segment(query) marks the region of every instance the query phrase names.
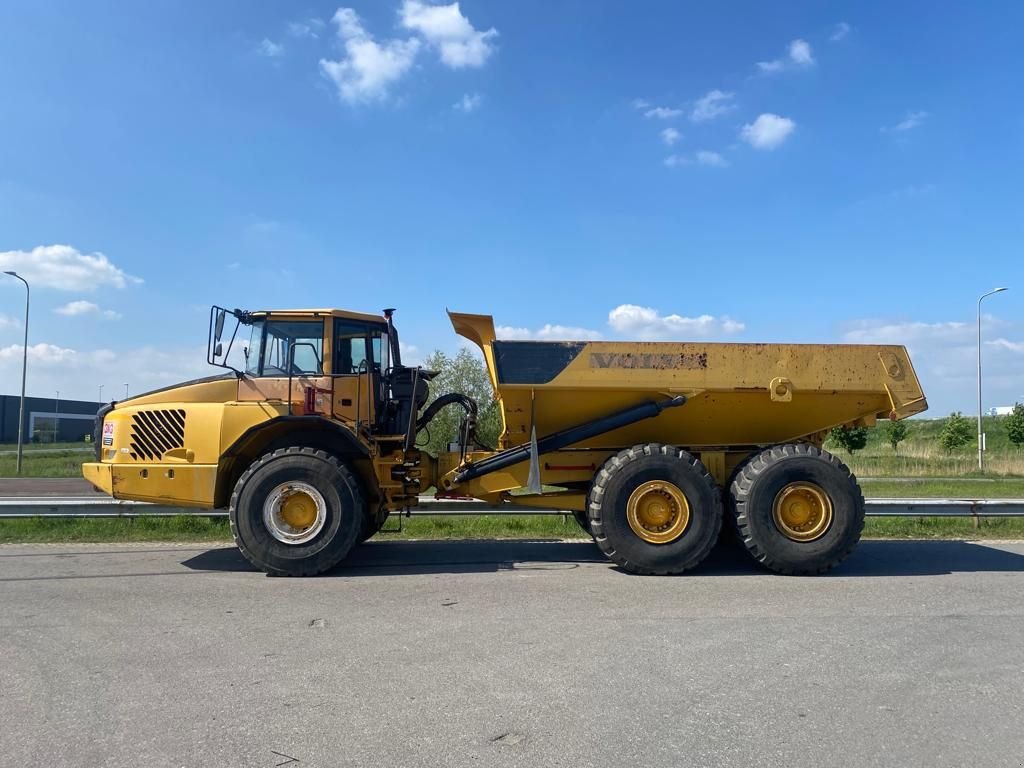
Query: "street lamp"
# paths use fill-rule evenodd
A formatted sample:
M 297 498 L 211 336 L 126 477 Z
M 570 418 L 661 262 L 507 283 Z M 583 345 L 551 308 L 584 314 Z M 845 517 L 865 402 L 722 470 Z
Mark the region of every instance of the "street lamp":
M 60 391 L 56 389 L 55 411 L 54 434 L 54 443 L 56 444 L 59 438 L 59 415 L 60 395 Z
M 128 383 L 124 383 L 125 393 L 125 400 L 129 399 L 128 398 Z
M 23 450 L 23 433 L 25 417 L 25 395 L 27 363 L 28 328 L 29 318 L 30 290 L 28 282 L 14 271 L 5 271 L 5 274 L 12 276 L 24 283 L 26 290 L 25 321 L 23 352 L 23 359 L 22 382 L 19 412 L 19 421 L 16 466 L 16 472 L 19 476 L 22 472 Z
M 978 467 L 979 471 L 983 471 L 983 429 L 982 420 L 983 416 L 982 405 L 982 350 L 981 305 L 983 299 L 994 294 L 1006 291 L 1006 287 L 1000 287 L 982 295 L 978 300 L 977 323 L 978 348 L 977 352 L 978 356 L 978 422 L 977 431 L 978 453 Z
M 99 393 L 98 402 L 101 403 L 103 402 L 103 393 L 104 385 L 102 384 L 100 385 L 99 386 Z

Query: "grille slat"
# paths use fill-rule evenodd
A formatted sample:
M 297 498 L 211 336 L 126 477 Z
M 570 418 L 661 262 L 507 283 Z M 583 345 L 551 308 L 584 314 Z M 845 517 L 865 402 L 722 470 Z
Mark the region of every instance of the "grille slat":
M 147 436 L 155 446 L 161 449 L 161 452 L 169 450 L 175 447 L 174 441 L 166 436 L 167 428 L 162 422 L 157 413 L 143 412 L 139 414 L 139 422 L 144 423 Z
M 135 429 L 133 436 L 137 441 L 144 445 L 148 452 L 158 456 L 168 449 L 167 444 L 161 440 L 153 426 L 149 424 L 147 420 L 139 417 L 134 424 Z
M 184 447 L 184 433 L 187 413 L 182 409 L 167 409 L 163 410 L 140 411 L 133 414 L 131 421 L 130 447 L 132 459 L 152 461 L 160 459 L 166 452 Z

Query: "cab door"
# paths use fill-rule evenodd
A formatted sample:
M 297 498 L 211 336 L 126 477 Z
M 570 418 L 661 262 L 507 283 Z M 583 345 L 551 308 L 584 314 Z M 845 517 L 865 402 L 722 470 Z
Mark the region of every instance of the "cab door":
M 381 343 L 383 330 L 366 323 L 335 317 L 333 321 L 332 348 L 333 412 L 336 419 L 348 422 L 358 422 L 365 425 L 372 425 L 375 421 L 380 403 Z
M 305 413 L 306 391 L 312 389 L 314 396 L 314 411 L 327 415 L 330 411 L 331 380 L 325 373 L 325 317 L 300 318 L 271 315 L 253 322 L 251 343 L 245 348 L 246 364 L 246 375 L 239 378 L 238 401 L 249 401 L 290 403 L 290 411 L 296 414 Z

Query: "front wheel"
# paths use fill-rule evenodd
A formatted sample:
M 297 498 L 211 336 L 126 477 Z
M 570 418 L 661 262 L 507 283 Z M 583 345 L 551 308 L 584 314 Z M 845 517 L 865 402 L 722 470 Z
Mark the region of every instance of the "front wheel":
M 847 466 L 828 452 L 809 444 L 776 445 L 755 455 L 741 466 L 730 486 L 731 509 L 741 541 L 753 558 L 775 572 L 792 575 L 818 574 L 831 569 L 851 553 L 859 541 L 865 518 L 865 504 L 860 488 Z
M 330 569 L 344 558 L 356 542 L 367 515 L 363 492 L 354 474 L 334 456 L 311 448 L 291 447 L 273 451 L 257 459 L 238 480 L 231 498 L 229 515 L 233 537 L 241 552 L 253 565 L 271 575 L 304 576 L 319 574 Z

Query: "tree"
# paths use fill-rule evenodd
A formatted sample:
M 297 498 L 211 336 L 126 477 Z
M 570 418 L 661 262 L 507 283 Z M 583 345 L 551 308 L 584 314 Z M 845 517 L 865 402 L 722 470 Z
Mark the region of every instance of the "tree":
M 898 444 L 906 439 L 908 432 L 908 427 L 905 421 L 896 421 L 894 420 L 887 423 L 884 429 L 884 436 L 887 443 L 890 444 L 894 452 L 898 452 Z
M 426 370 L 439 371 L 439 375 L 429 382 L 430 395 L 428 404 L 440 396 L 453 392 L 463 393 L 478 403 L 477 437 L 480 442 L 491 447 L 496 446 L 501 430 L 501 416 L 484 362 L 478 353 L 462 347 L 453 357 L 437 349 L 426 359 L 423 366 Z M 439 412 L 418 439 L 418 446 L 435 456 L 447 451 L 450 443 L 457 438 L 459 427 L 466 413 L 457 405 L 449 405 Z
M 1018 448 L 1024 446 L 1024 404 L 1016 403 L 1011 413 L 1006 419 L 1006 426 L 1010 442 L 1017 446 Z
M 950 452 L 971 442 L 973 435 L 973 428 L 970 422 L 959 412 L 953 412 L 946 420 L 940 433 L 939 440 L 941 445 L 946 451 Z
M 852 455 L 857 450 L 863 449 L 866 446 L 868 438 L 868 429 L 864 427 L 836 427 L 831 430 L 829 438 Z

